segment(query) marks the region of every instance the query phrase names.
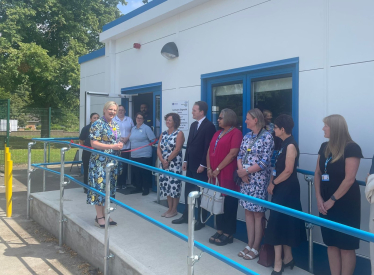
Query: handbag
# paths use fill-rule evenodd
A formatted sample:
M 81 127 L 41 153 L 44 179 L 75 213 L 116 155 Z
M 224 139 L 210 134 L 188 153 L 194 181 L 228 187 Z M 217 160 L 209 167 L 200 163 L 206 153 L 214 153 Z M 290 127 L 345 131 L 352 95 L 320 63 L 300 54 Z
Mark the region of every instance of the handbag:
M 275 255 L 274 246 L 269 244 L 263 244 L 260 249 L 259 255 L 259 259 L 257 263 L 266 267 L 269 267 L 274 265 L 275 259 Z M 262 220 L 263 235 L 265 235 L 265 231 L 266 223 L 267 221 L 265 217 L 263 217 Z
M 202 223 L 206 223 L 212 215 L 216 215 L 223 214 L 224 212 L 224 201 L 225 197 L 219 192 L 207 188 L 203 188 L 201 199 L 200 207 L 206 210 L 211 213 L 210 214 L 209 216 L 204 222 L 202 216 L 202 211 L 200 211 L 200 218 Z M 218 178 L 216 178 L 216 186 L 219 186 Z M 211 183 L 211 179 L 209 179 L 208 183 Z
M 240 185 L 242 181 L 242 180 L 238 175 L 237 170 L 235 170 L 233 174 L 233 178 L 236 185 Z M 263 128 L 259 133 L 254 141 L 249 144 L 248 148 L 251 148 L 257 141 L 262 135 L 265 131 Z M 245 161 L 250 151 L 247 150 L 244 156 L 243 160 Z M 244 165 L 244 162 L 241 164 Z

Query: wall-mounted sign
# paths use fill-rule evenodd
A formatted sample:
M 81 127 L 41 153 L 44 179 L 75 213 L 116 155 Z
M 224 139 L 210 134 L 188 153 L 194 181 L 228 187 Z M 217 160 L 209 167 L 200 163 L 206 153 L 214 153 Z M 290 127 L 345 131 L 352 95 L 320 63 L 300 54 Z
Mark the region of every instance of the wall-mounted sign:
M 189 129 L 189 115 L 188 113 L 189 109 L 188 104 L 190 102 L 186 101 L 175 101 L 177 102 L 172 102 L 172 112 L 179 114 L 179 115 L 181 119 L 181 123 L 179 129 L 183 131 L 188 131 Z

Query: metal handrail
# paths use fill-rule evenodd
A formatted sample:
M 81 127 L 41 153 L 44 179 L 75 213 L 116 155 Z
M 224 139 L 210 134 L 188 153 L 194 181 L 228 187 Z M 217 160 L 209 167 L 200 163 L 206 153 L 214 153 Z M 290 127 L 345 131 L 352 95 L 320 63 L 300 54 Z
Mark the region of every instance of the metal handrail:
M 164 224 L 148 216 L 116 199 L 110 197 L 109 201 L 129 211 L 146 220 L 170 233 L 179 238 L 187 242 L 188 242 L 188 236 L 187 236 Z M 197 241 L 194 241 L 194 245 L 201 250 L 222 261 L 236 269 L 246 274 L 259 275 L 259 274 L 236 262 L 217 252 L 203 244 Z M 105 197 L 107 192 L 105 193 L 93 188 L 90 186 L 83 183 L 79 181 L 73 177 L 65 174 L 64 177 L 69 179 L 74 182 L 100 195 Z M 33 167 L 47 171 L 55 174 L 60 175 L 60 173 L 51 169 L 43 167 L 42 165 L 32 164 Z M 108 228 L 108 226 L 105 227 Z
M 306 175 L 314 176 L 314 172 L 302 169 L 297 169 L 297 172 Z M 357 183 L 362 186 L 366 186 L 366 183 L 364 181 L 356 180 Z
M 78 145 L 73 143 L 69 143 L 61 140 L 48 140 L 37 138 L 31 139 L 37 141 L 50 142 L 64 144 L 103 155 L 115 160 L 146 169 L 158 174 L 164 174 L 175 178 L 184 181 L 203 187 L 212 189 L 240 199 L 252 202 L 273 210 L 310 222 L 306 226 L 309 232 L 309 271 L 313 273 L 313 245 L 312 234 L 313 224 L 326 227 L 350 235 L 354 236 L 368 242 L 374 242 L 374 234 L 331 221 L 312 215 L 311 214 L 311 199 L 313 180 L 314 172 L 301 169 L 297 169 L 297 172 L 304 174 L 306 180 L 309 186 L 309 214 L 279 205 L 263 200 L 252 197 L 227 189 L 221 187 L 215 186 L 190 178 L 157 168 L 132 161 L 99 151 Z M 106 195 L 76 180 L 70 176 L 66 175 L 65 176 L 90 190 L 99 194 Z M 43 163 L 41 164 L 34 164 L 33 167 L 47 170 L 48 169 L 39 165 L 47 165 Z M 114 199 L 110 199 L 110 200 L 127 209 L 123 204 Z M 234 262 L 230 264 L 230 259 L 227 263 L 236 268 L 238 264 Z M 203 250 L 207 248 L 200 247 L 195 240 L 195 242 L 197 247 Z M 162 228 L 170 232 L 163 224 Z M 359 181 L 360 186 L 366 183 Z M 145 215 L 141 214 L 140 216 L 147 219 Z M 52 172 L 59 174 L 59 173 L 49 169 Z

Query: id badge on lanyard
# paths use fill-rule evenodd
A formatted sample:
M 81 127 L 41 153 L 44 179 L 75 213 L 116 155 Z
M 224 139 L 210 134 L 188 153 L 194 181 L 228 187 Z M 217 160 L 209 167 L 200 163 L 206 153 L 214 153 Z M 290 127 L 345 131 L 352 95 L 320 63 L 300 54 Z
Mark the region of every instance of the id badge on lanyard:
M 332 158 L 333 157 L 328 157 L 330 158 L 326 159 L 325 164 L 325 169 L 324 173 L 325 172 L 322 176 L 322 181 L 327 182 L 329 181 L 329 174 L 327 174 L 327 166 L 329 162 Z

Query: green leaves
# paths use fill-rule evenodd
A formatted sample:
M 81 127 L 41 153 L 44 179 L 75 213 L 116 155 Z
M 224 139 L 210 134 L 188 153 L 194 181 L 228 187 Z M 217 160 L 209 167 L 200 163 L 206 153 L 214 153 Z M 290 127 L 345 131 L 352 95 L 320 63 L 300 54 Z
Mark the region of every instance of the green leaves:
M 118 3 L 126 4 L 126 1 L 110 0 L 1 0 L 0 8 L 0 98 L 9 98 L 20 104 L 17 108 L 28 107 L 38 107 L 45 108 L 50 107 L 62 109 L 65 115 L 71 111 L 79 110 L 79 97 L 80 69 L 78 62 L 78 57 L 103 47 L 98 38 L 103 25 L 119 17 L 121 12 L 116 8 Z

